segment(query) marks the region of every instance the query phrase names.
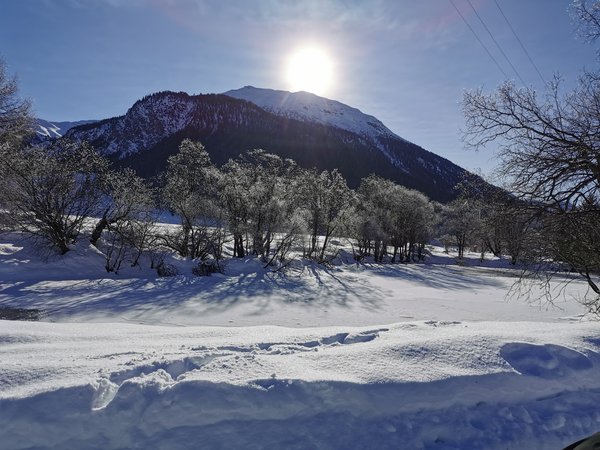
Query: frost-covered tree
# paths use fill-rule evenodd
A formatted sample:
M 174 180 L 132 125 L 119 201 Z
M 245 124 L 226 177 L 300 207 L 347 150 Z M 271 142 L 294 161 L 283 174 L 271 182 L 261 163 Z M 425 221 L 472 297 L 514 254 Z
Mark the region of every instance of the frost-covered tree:
M 86 218 L 98 214 L 100 210 L 102 195 L 100 187 L 100 177 L 108 168 L 107 160 L 98 155 L 91 146 L 85 143 L 77 143 L 60 140 L 47 147 L 29 147 L 12 151 L 9 158 L 3 158 L 0 162 L 0 187 L 5 206 L 0 212 L 4 217 L 3 222 L 8 224 L 12 229 L 43 238 L 64 255 L 80 233 Z
M 392 241 L 394 248 L 394 256 L 392 261 L 393 263 L 399 251 L 400 260 L 407 262 L 423 259 L 425 246 L 431 237 L 435 222 L 435 215 L 433 206 L 427 197 L 418 191 L 407 189 L 401 186 L 397 186 L 396 193 L 399 205 L 394 224 L 395 231 L 398 237 Z
M 464 258 L 464 253 L 468 246 L 478 242 L 477 233 L 480 227 L 480 211 L 477 207 L 476 202 L 460 196 L 459 198 L 450 203 L 443 208 L 440 220 L 440 226 L 443 231 L 443 234 L 452 236 L 455 245 L 457 249 L 459 259 Z
M 298 176 L 297 197 L 298 206 L 303 209 L 306 215 L 309 234 L 309 243 L 305 253 L 306 257 L 316 259 L 321 262 L 326 260 L 327 250 L 331 243 L 331 237 L 341 230 L 347 220 L 347 216 L 350 211 L 353 195 L 344 178 L 335 168 L 332 172 L 324 171 L 320 173 L 313 169 L 304 171 Z M 319 241 L 322 235 L 323 240 Z
M 100 185 L 104 195 L 103 202 L 103 211 L 101 216 L 95 226 L 90 238 L 90 242 L 95 246 L 101 237 L 104 230 L 121 222 L 125 222 L 129 220 L 136 220 L 155 208 L 155 197 L 153 189 L 145 180 L 138 176 L 132 169 L 127 168 L 125 169 L 108 171 L 101 176 L 100 181 Z
M 250 221 L 250 231 L 253 253 L 259 256 L 266 261 L 269 257 L 276 232 L 282 229 L 287 219 L 292 213 L 294 206 L 291 201 L 291 191 L 287 182 L 296 167 L 291 161 L 282 159 L 278 156 L 259 151 L 253 151 L 245 155 L 247 163 L 253 169 L 251 177 L 252 183 L 248 191 L 248 195 L 251 207 L 249 211 Z
M 110 170 L 101 176 L 101 188 L 103 192 L 102 209 L 103 211 L 92 232 L 90 241 L 93 245 L 98 246 L 100 238 L 104 238 L 101 247 L 106 257 L 106 270 L 110 272 L 117 272 L 124 260 L 129 259 L 132 266 L 137 265 L 142 252 L 148 248 L 154 237 L 152 231 L 156 219 L 154 191 L 147 181 L 137 176 L 133 170 L 129 169 Z
M 220 204 L 224 212 L 229 232 L 233 235 L 233 256 L 242 258 L 246 255 L 245 236 L 247 235 L 249 226 L 249 212 L 250 208 L 248 194 L 248 189 L 251 183 L 251 179 L 244 165 L 235 160 L 231 160 L 222 167 L 220 179 L 219 194 Z
M 136 215 L 131 216 L 126 219 L 114 222 L 107 226 L 104 232 L 102 242 L 101 248 L 105 256 L 105 269 L 109 272 L 118 272 L 123 262 L 127 261 L 131 267 L 137 266 L 141 257 L 145 252 L 150 253 L 151 260 L 159 246 L 159 236 L 155 230 L 157 215 L 154 210 L 141 210 Z
M 600 1 L 594 0 L 589 2 L 584 0 L 574 0 L 571 5 L 571 14 L 575 22 L 577 29 L 577 33 L 588 42 L 593 43 L 600 37 Z
M 247 152 L 228 162 L 222 169 L 222 178 L 220 195 L 223 207 L 226 212 L 229 228 L 234 238 L 234 256 L 243 257 L 247 249 L 253 254 L 259 256 L 265 261 L 269 260 L 276 233 L 281 230 L 292 213 L 294 208 L 291 199 L 290 179 L 296 168 L 295 163 L 259 149 Z M 244 248 L 244 236 L 249 238 L 249 249 Z
M 425 245 L 430 237 L 434 222 L 434 215 L 433 208 L 426 196 L 416 191 L 410 190 L 391 181 L 372 175 L 362 180 L 358 193 L 357 222 L 354 229 L 358 242 L 359 252 L 366 254 L 372 253 L 376 262 L 382 262 L 388 251 L 388 246 L 392 246 L 393 250 L 391 258 L 392 263 L 399 261 L 409 262 L 420 258 Z
M 31 126 L 32 122 L 30 106 L 30 102 L 22 99 L 18 96 L 18 84 L 15 76 L 10 76 L 7 72 L 6 63 L 0 59 L 0 152 L 4 152 L 8 146 L 13 146 L 18 144 L 27 134 L 31 133 Z M 6 157 L 5 153 L 0 153 L 0 158 Z
M 32 121 L 29 102 L 20 98 L 18 94 L 18 88 L 16 77 L 9 76 L 5 62 L 0 59 L 0 209 L 7 210 L 7 197 L 1 194 L 9 191 L 14 183 L 11 179 L 12 173 L 7 166 L 13 162 L 23 139 L 30 131 L 30 125 Z M 10 223 L 6 223 L 0 220 L 0 230 L 10 227 Z M 0 219 L 8 219 L 10 215 L 0 213 Z
M 388 244 L 393 237 L 393 226 L 396 207 L 393 192 L 396 185 L 391 181 L 372 175 L 362 180 L 358 190 L 356 217 L 358 221 L 355 225 L 355 234 L 358 244 L 359 258 L 373 254 L 375 262 L 383 262 L 383 258 L 387 253 Z
M 161 193 L 162 204 L 180 218 L 181 228 L 175 233 L 166 233 L 163 237 L 165 244 L 170 248 L 178 252 L 180 256 L 196 259 L 201 259 L 211 256 L 218 260 L 221 255 L 220 223 L 218 219 L 219 213 L 216 200 L 218 175 L 217 169 L 212 165 L 208 154 L 200 143 L 186 139 L 180 144 L 178 153 L 168 158 L 167 170 L 163 177 L 163 185 Z

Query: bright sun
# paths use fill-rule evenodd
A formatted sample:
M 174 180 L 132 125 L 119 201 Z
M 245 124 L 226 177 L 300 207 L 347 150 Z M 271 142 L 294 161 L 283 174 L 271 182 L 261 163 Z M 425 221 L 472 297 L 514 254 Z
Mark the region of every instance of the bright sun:
M 316 47 L 305 47 L 295 52 L 288 60 L 286 76 L 292 91 L 305 91 L 321 95 L 326 94 L 331 85 L 333 74 L 333 69 L 331 60 L 324 51 Z

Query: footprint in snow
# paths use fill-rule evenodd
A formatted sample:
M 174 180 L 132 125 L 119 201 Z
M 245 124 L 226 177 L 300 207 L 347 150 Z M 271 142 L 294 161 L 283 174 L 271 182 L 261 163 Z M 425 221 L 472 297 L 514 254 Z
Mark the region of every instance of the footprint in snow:
M 575 371 L 590 369 L 593 365 L 588 356 L 569 348 L 552 344 L 539 345 L 524 343 L 508 343 L 503 346 L 500 351 L 501 356 L 518 372 L 524 375 L 546 378 L 559 378 Z

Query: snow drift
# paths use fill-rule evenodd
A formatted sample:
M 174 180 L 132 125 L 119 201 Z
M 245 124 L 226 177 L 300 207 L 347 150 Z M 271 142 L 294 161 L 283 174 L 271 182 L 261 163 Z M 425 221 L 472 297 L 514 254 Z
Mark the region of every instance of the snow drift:
M 410 322 L 375 328 L 341 328 L 293 329 L 274 327 L 228 328 L 167 327 L 114 324 L 104 325 L 2 322 L 0 386 L 1 447 L 14 449 L 119 448 L 401 448 L 405 449 L 528 448 L 558 448 L 600 427 L 600 375 L 600 333 L 595 323 L 565 324 L 474 322 Z
M 600 326 L 582 316 L 583 307 L 574 300 L 585 292 L 585 283 L 572 281 L 558 309 L 544 309 L 504 297 L 515 276 L 500 259 L 487 260 L 482 268 L 474 256 L 459 268 L 448 255 L 435 251 L 426 264 L 389 266 L 345 264 L 330 268 L 300 265 L 285 276 L 271 273 L 251 258 L 230 262 L 224 275 L 209 277 L 180 276 L 163 280 L 147 269 L 131 268 L 118 275 L 104 273 L 101 253 L 83 243 L 64 256 L 45 261 L 22 242 L 14 240 L 0 244 L 0 310 L 39 311 L 37 322 L 0 320 L 0 449 L 187 449 L 191 448 L 402 449 L 559 449 L 600 429 Z

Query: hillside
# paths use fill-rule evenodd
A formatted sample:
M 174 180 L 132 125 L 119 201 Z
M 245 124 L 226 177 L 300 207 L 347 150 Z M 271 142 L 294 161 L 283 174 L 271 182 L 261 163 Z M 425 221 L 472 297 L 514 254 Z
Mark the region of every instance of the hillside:
M 213 162 L 219 165 L 247 150 L 261 148 L 286 158 L 292 158 L 302 167 L 315 167 L 320 170 L 337 168 L 343 173 L 351 187 L 357 187 L 361 179 L 373 173 L 424 193 L 434 200 L 448 201 L 455 197 L 454 187 L 464 176 L 465 170 L 447 160 L 395 135 L 376 119 L 348 106 L 309 94 L 302 94 L 292 106 L 277 110 L 233 97 L 235 91 L 224 95 L 189 95 L 185 93 L 162 92 L 147 96 L 134 104 L 125 115 L 73 128 L 65 136 L 71 139 L 90 141 L 101 153 L 110 157 L 120 165 L 133 167 L 143 176 L 152 176 L 164 170 L 167 157 L 175 153 L 180 142 L 185 138 L 197 139 L 204 144 Z M 308 115 L 289 111 L 309 111 Z M 283 91 L 273 91 L 277 97 Z M 318 111 L 326 111 L 319 116 Z
M 68 121 L 50 121 L 38 118 L 35 122 L 36 127 L 35 130 L 36 134 L 41 138 L 57 139 L 61 137 L 73 127 L 79 126 L 96 122 L 95 120 L 85 120 L 72 122 Z

